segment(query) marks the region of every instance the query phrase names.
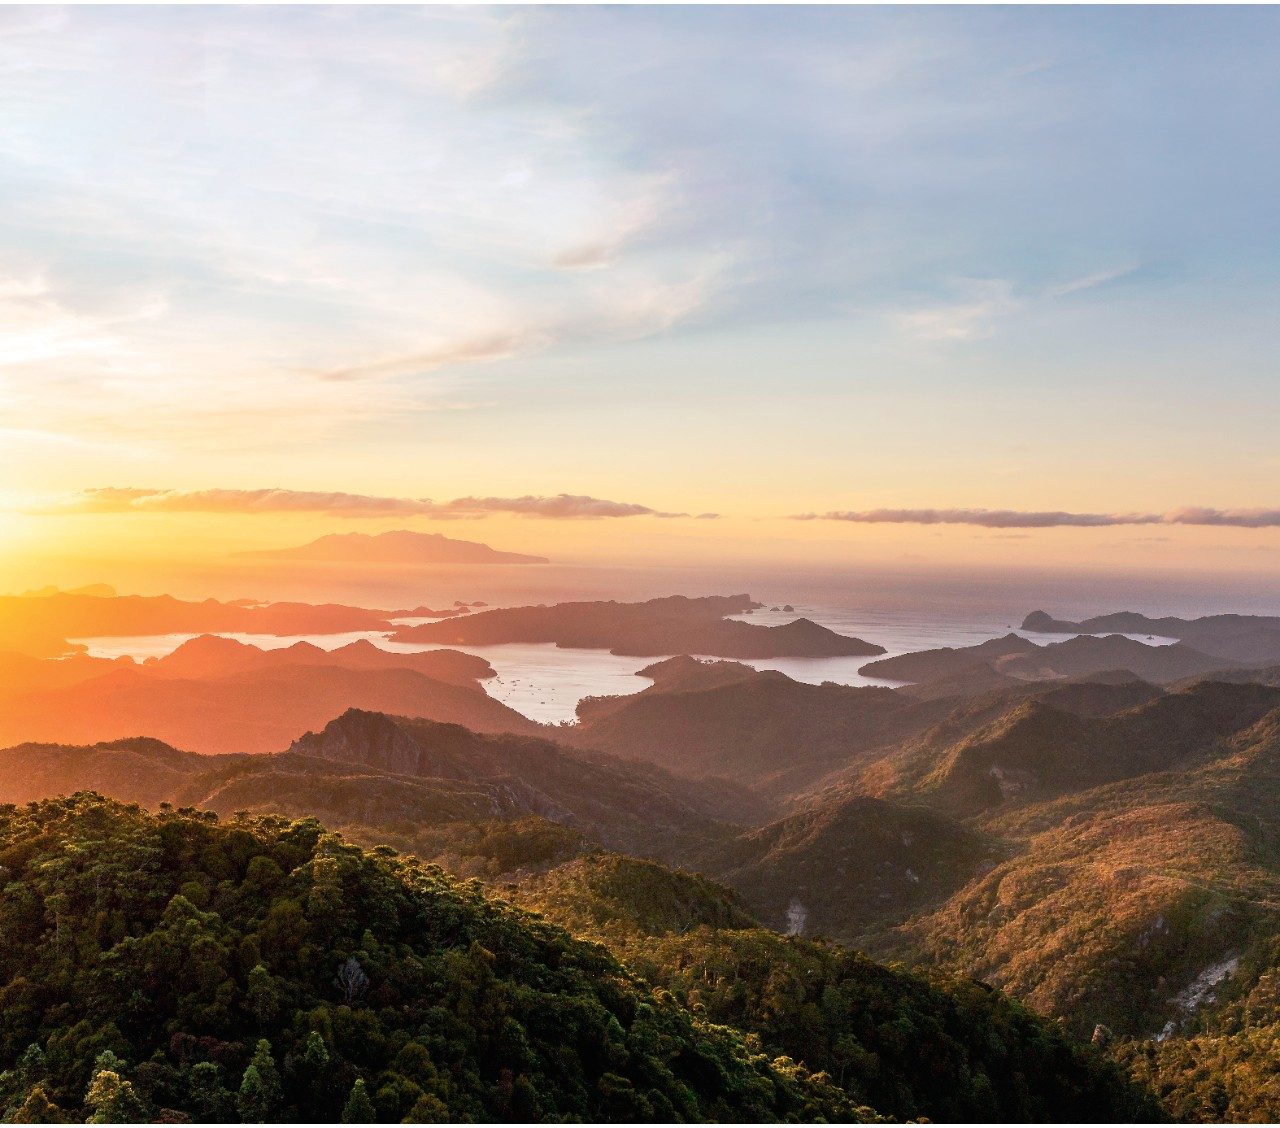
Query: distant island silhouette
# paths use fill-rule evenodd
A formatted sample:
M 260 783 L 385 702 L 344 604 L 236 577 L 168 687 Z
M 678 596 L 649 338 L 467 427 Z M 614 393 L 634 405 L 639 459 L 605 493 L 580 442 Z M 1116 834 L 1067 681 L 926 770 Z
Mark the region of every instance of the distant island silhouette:
M 1057 619 L 1038 609 L 1029 614 L 1022 623 L 1022 630 L 1048 634 L 1060 633 L 1089 635 L 1120 633 L 1174 638 L 1206 654 L 1244 664 L 1272 664 L 1280 661 L 1280 616 L 1218 614 L 1192 619 L 1171 616 L 1155 618 L 1136 612 L 1123 611 L 1093 617 L 1078 622 Z
M 727 618 L 762 607 L 748 595 L 692 597 L 674 596 L 630 604 L 613 601 L 577 602 L 489 610 L 441 622 L 402 627 L 391 637 L 394 642 L 457 645 L 489 645 L 513 642 L 549 642 L 563 648 L 605 649 L 619 655 L 646 656 L 698 654 L 729 658 L 868 656 L 885 654 L 885 648 L 858 638 L 843 636 L 803 617 L 783 625 L 765 627 Z
M 436 564 L 503 564 L 522 565 L 551 563 L 547 557 L 497 550 L 484 543 L 453 539 L 437 533 L 423 533 L 406 530 L 395 530 L 379 534 L 351 533 L 326 535 L 304 545 L 277 549 L 245 551 L 234 554 L 239 557 L 318 562 L 413 565 Z

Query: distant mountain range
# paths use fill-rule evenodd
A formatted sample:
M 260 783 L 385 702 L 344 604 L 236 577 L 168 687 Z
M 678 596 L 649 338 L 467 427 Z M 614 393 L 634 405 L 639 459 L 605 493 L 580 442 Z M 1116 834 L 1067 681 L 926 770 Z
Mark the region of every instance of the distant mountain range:
M 721 820 L 733 788 L 722 781 L 694 784 L 652 765 L 629 763 L 524 733 L 480 733 L 460 725 L 350 708 L 318 730 L 301 733 L 288 749 L 275 755 L 197 754 L 148 737 L 91 744 L 28 742 L 0 751 L 0 802 L 26 802 L 45 794 L 90 789 L 117 799 L 154 806 L 161 802 L 200 806 L 226 815 L 239 810 L 322 817 L 328 825 L 420 830 L 438 824 L 479 820 L 509 821 L 535 815 L 572 827 L 615 849 L 671 855 L 676 848 L 706 844 L 723 837 L 728 829 Z
M 395 565 L 470 564 L 504 564 L 521 565 L 550 563 L 545 557 L 497 550 L 484 543 L 453 539 L 443 535 L 397 530 L 374 535 L 361 533 L 329 534 L 302 546 L 241 552 L 236 556 L 305 562 Z
M 444 649 L 410 654 L 386 652 L 363 640 L 328 652 L 306 642 L 271 651 L 227 639 L 207 636 L 188 641 L 168 656 L 139 663 L 126 658 L 113 661 L 80 655 L 58 662 L 0 653 L 0 743 L 37 740 L 64 743 L 96 742 L 146 734 L 194 752 L 276 752 L 286 748 L 301 731 L 322 725 L 348 708 L 374 709 L 461 724 L 480 732 L 535 733 L 541 727 L 487 694 L 479 681 L 494 674 L 486 660 Z
M 1095 634 L 1137 634 L 1174 638 L 1206 654 L 1245 664 L 1280 663 L 1280 617 L 1227 614 L 1212 615 L 1194 619 L 1175 617 L 1154 618 L 1135 612 L 1116 612 L 1075 622 L 1055 619 L 1043 611 L 1034 611 L 1025 618 L 1021 629 L 1044 633 Z
M 168 596 L 111 595 L 106 588 L 86 592 L 53 592 L 19 596 L 0 596 L 0 652 L 10 651 L 35 657 L 59 658 L 85 649 L 66 640 L 92 637 L 243 632 L 280 635 L 322 634 L 393 629 L 389 620 L 399 613 L 332 604 L 317 605 L 294 602 L 259 603 L 248 599 L 226 602 L 210 599 L 194 602 Z
M 1162 646 L 1147 645 L 1116 633 L 1099 637 L 1085 635 L 1042 646 L 1013 633 L 966 648 L 944 648 L 884 658 L 861 667 L 860 674 L 914 683 L 910 691 L 920 696 L 937 696 L 932 687 L 938 682 L 944 694 L 1012 686 L 1019 680 L 1042 680 L 1093 675 L 1107 671 L 1125 671 L 1143 680 L 1164 684 L 1217 672 L 1239 664 L 1231 659 L 1203 653 L 1181 643 Z

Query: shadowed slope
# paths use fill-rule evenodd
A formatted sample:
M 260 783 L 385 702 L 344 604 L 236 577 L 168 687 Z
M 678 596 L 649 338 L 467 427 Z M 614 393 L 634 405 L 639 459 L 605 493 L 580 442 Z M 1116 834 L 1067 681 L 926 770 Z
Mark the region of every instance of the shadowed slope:
M 1151 646 L 1116 634 L 1103 637 L 1083 636 L 1041 646 L 1012 634 L 968 648 L 931 650 L 881 659 L 860 668 L 865 675 L 928 685 L 940 681 L 958 682 L 978 689 L 994 688 L 1007 679 L 1038 680 L 1087 676 L 1108 671 L 1128 670 L 1135 677 L 1160 684 L 1217 671 L 1232 664 L 1227 660 L 1201 653 L 1185 645 Z
M 501 735 L 485 736 L 457 726 L 351 710 L 316 733 L 305 733 L 292 747 L 299 754 L 406 775 L 488 782 L 505 791 L 521 810 L 587 830 L 602 843 L 634 851 L 669 853 L 681 844 L 725 833 L 717 822 L 737 806 L 733 793 L 714 782 L 696 786 L 648 765 L 624 764 L 610 757 L 570 749 L 545 739 Z
M 968 815 L 1009 805 L 1032 803 L 1126 777 L 1175 767 L 1187 757 L 1209 750 L 1219 741 L 1251 725 L 1280 704 L 1280 691 L 1271 687 L 1206 682 L 1111 716 L 1079 716 L 1034 699 L 1018 704 L 976 730 L 962 735 L 948 746 L 945 725 L 904 746 L 865 773 L 864 784 L 880 795 L 913 795 L 952 814 Z
M 156 740 L 133 739 L 75 747 L 32 743 L 0 751 L 0 802 L 20 802 L 87 789 L 153 807 L 162 802 L 199 806 L 225 813 L 240 810 L 319 816 L 338 827 L 386 828 L 408 841 L 424 826 L 460 821 L 515 820 L 537 815 L 579 829 L 598 842 L 620 849 L 664 855 L 732 832 L 719 821 L 733 803 L 732 789 L 677 781 L 655 767 L 625 764 L 532 737 L 478 734 L 459 726 L 350 710 L 317 732 L 306 733 L 287 754 L 205 756 L 179 751 Z
M 693 675 L 659 683 L 642 693 L 615 699 L 593 699 L 583 704 L 583 723 L 565 733 L 576 744 L 600 749 L 622 758 L 649 761 L 689 776 L 720 775 L 739 780 L 773 801 L 801 792 L 835 769 L 868 763 L 873 752 L 889 742 L 932 723 L 947 712 L 948 706 L 926 705 L 886 688 L 800 683 L 776 671 L 756 672 L 721 662 Z M 703 677 L 722 682 L 703 689 Z

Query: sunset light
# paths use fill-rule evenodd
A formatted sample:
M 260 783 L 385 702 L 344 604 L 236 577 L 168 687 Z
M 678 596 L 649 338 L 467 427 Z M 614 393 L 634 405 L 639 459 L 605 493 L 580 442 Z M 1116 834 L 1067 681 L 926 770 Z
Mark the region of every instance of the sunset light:
M 686 4 L 8 4 L 0 0 L 0 1123 L 1280 1123 L 1280 14 L 1276 5 Z

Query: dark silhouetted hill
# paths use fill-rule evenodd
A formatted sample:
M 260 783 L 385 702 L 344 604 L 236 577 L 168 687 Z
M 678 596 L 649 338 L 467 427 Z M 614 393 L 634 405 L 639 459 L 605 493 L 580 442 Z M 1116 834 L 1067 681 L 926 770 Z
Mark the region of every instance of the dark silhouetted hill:
M 1226 660 L 1227 664 L 1274 664 L 1280 662 L 1280 617 L 1226 614 L 1190 619 L 1175 617 L 1152 618 L 1136 612 L 1117 612 L 1074 622 L 1055 619 L 1042 611 L 1034 611 L 1023 621 L 1023 629 L 1042 633 L 1101 634 L 1117 633 L 1159 636 L 1178 639 L 1201 652 Z
M 682 664 L 660 670 L 663 680 L 637 695 L 584 702 L 582 724 L 566 731 L 566 739 L 628 759 L 645 760 L 689 776 L 721 775 L 739 781 L 776 800 L 804 789 L 835 769 L 866 762 L 874 749 L 945 716 L 946 707 L 923 705 L 888 688 L 800 683 L 776 671 L 758 672 L 726 663 L 699 667 Z
M 696 787 L 652 766 L 622 763 L 611 757 L 570 749 L 550 740 L 507 735 L 481 735 L 459 726 L 350 710 L 318 732 L 304 734 L 291 747 L 296 754 L 402 775 L 491 783 L 505 793 L 521 814 L 534 814 L 587 831 L 598 841 L 616 848 L 668 854 L 684 842 L 723 835 L 719 820 L 742 809 L 731 789 L 709 784 Z
M 1012 634 L 968 648 L 945 648 L 882 659 L 863 666 L 859 671 L 865 675 L 893 680 L 923 683 L 933 697 L 938 695 L 937 683 L 958 690 L 979 692 L 1009 684 L 1010 679 L 1033 680 L 1078 677 L 1112 671 L 1129 671 L 1133 677 L 1156 683 L 1169 683 L 1223 669 L 1225 661 L 1180 644 L 1152 646 L 1119 635 L 1081 636 L 1042 647 Z
M 190 603 L 167 596 L 111 596 L 57 592 L 41 596 L 0 596 L 0 651 L 13 651 L 39 657 L 53 657 L 74 652 L 75 648 L 65 640 L 106 636 L 133 636 L 181 633 L 255 633 L 279 635 L 321 634 L 392 629 L 386 612 L 339 605 L 318 605 L 285 602 L 260 604 L 244 601 L 225 603 L 213 599 Z
M 275 755 L 199 755 L 145 737 L 79 746 L 27 743 L 0 752 L 0 802 L 20 803 L 86 789 L 153 808 L 164 802 L 204 808 L 224 814 L 240 811 L 321 817 L 334 828 L 391 834 L 398 842 L 422 844 L 422 828 L 449 823 L 506 822 L 537 816 L 575 829 L 612 848 L 663 855 L 732 833 L 721 819 L 740 810 L 732 788 L 682 782 L 652 766 L 627 764 L 531 737 L 477 734 L 459 726 L 351 710 L 322 728 L 299 738 L 289 752 Z M 440 851 L 448 848 L 446 838 L 434 837 Z
M 698 654 L 731 658 L 818 657 L 883 654 L 882 647 L 836 633 L 804 618 L 782 626 L 768 627 L 726 618 L 760 606 L 747 595 L 692 598 L 673 596 L 640 603 L 586 602 L 489 610 L 451 621 L 401 628 L 393 637 L 396 641 L 464 645 L 552 642 L 561 647 L 605 649 L 619 655 L 650 656 Z
M 263 649 L 237 640 L 205 635 L 185 642 L 168 655 L 147 660 L 141 665 L 145 672 L 170 677 L 202 679 L 289 666 L 332 666 L 355 670 L 409 669 L 449 684 L 472 686 L 478 681 L 495 675 L 486 659 L 447 649 L 428 650 L 408 653 L 383 650 L 368 640 L 359 640 L 329 651 L 306 641 L 275 649 Z

